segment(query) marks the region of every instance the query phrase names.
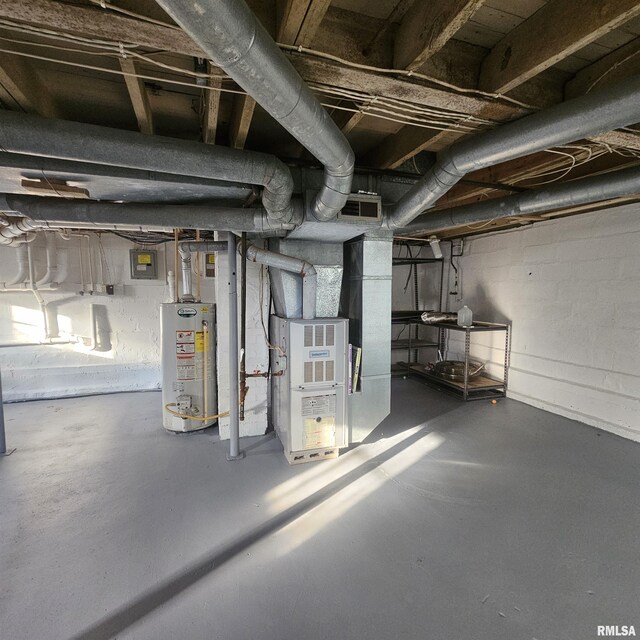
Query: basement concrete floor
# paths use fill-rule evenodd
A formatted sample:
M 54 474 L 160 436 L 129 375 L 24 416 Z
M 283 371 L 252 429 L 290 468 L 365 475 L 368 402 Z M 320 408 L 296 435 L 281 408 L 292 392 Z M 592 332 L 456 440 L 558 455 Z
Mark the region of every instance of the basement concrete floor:
M 270 436 L 243 441 L 247 458 L 230 464 L 215 433 L 174 437 L 161 429 L 159 393 L 120 394 L 6 405 L 7 436 L 16 453 L 0 460 L 0 637 L 7 640 L 81 638 L 255 640 L 259 639 L 584 640 L 597 637 L 598 624 L 635 625 L 640 636 L 640 445 L 514 401 L 461 403 L 414 380 L 393 380 L 393 413 L 367 441 L 333 461 L 291 467 L 286 463 L 277 440 Z

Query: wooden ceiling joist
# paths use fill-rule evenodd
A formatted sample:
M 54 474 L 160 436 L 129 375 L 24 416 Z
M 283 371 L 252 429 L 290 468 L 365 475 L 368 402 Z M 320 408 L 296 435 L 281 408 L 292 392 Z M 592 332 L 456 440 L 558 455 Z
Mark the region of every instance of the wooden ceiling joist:
M 309 46 L 313 39 L 331 3 L 331 0 L 286 0 L 278 32 L 277 42 L 284 44 Z
M 154 131 L 152 111 L 149 102 L 147 91 L 143 80 L 137 76 L 136 66 L 134 60 L 130 58 L 123 58 L 119 61 L 122 70 L 124 74 L 124 78 L 140 132 L 151 135 L 155 132 Z
M 244 148 L 256 104 L 254 99 L 245 94 L 235 96 L 232 117 L 230 127 L 230 146 L 237 149 Z
M 486 0 L 432 0 L 428 2 L 421 0 L 416 0 L 404 16 L 396 35 L 394 49 L 394 67 L 402 69 L 415 70 L 420 68 L 427 60 L 443 47 L 482 4 Z
M 581 70 L 565 85 L 565 98 L 568 99 L 583 95 L 589 92 L 620 81 L 628 77 L 640 74 L 640 38 L 636 38 L 627 44 L 613 51 L 607 55 Z
M 3 54 L 0 64 L 0 101 L 9 108 L 17 108 L 27 113 L 32 113 L 51 118 L 60 117 L 59 111 L 49 91 L 40 78 L 37 72 L 26 59 L 16 55 Z
M 640 14 L 640 3 L 636 0 L 582 0 L 578 3 L 561 0 L 551 0 L 534 14 L 505 36 L 491 51 L 483 62 L 480 77 L 480 88 L 487 92 L 505 93 L 526 81 L 636 16 Z
M 202 136 L 205 143 L 210 144 L 215 144 L 216 138 L 216 134 L 219 116 L 220 100 L 221 96 L 222 78 L 209 78 L 208 83 L 210 89 L 204 91 L 204 115 Z

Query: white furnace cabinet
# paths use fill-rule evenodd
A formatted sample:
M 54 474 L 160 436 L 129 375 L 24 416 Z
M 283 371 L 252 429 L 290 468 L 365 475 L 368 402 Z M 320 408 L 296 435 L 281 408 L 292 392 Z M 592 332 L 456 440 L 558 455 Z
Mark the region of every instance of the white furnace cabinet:
M 161 305 L 162 369 L 163 426 L 168 430 L 178 432 L 187 432 L 202 429 L 215 423 L 217 418 L 207 418 L 217 413 L 215 358 L 215 306 L 210 303 L 166 303 Z M 167 404 L 173 412 L 189 417 L 175 416 L 167 410 Z
M 283 373 L 272 377 L 272 417 L 274 426 L 283 445 L 285 454 L 291 464 L 338 456 L 338 448 L 348 446 L 348 428 L 346 422 L 346 397 L 348 320 L 333 318 L 307 320 L 299 319 L 286 319 L 271 315 L 271 326 L 276 348 L 272 350 L 272 374 Z

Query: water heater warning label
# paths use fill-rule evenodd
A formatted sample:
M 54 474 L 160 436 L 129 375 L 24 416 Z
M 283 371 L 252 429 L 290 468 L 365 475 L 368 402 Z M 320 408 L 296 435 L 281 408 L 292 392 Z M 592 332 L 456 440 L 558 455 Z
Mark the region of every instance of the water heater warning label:
M 181 381 L 192 380 L 196 380 L 196 364 L 194 355 L 177 355 L 177 380 Z
M 178 330 L 176 333 L 176 343 L 194 343 L 195 339 L 195 331 L 191 330 L 187 331 L 182 330 Z

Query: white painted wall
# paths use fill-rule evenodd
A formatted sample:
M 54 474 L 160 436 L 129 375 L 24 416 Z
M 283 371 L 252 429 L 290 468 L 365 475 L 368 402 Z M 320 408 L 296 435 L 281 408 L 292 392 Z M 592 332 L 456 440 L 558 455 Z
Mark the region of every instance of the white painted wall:
M 484 236 L 465 241 L 464 257 L 459 260 L 462 271 L 462 294 L 459 300 L 448 300 L 452 311 L 466 303 L 474 312 L 474 319 L 513 323 L 509 396 L 527 403 L 639 441 L 640 435 L 640 206 L 627 206 L 541 223 L 514 231 Z M 490 339 L 489 334 L 480 334 L 471 354 L 490 361 L 490 369 L 497 373 L 501 364 L 502 336 Z M 449 358 L 460 352 L 460 344 L 452 340 Z
M 267 268 L 255 263 L 245 263 L 247 267 L 246 369 L 248 373 L 268 371 L 269 353 L 262 325 L 261 318 L 267 331 L 269 326 L 269 284 Z M 227 342 L 229 301 L 227 254 L 220 253 L 218 258 L 216 284 L 218 338 L 217 349 L 218 399 L 220 413 L 228 410 L 230 385 L 228 376 L 229 350 Z M 240 422 L 240 437 L 261 435 L 266 432 L 267 426 L 268 381 L 265 377 L 248 378 L 249 389 L 245 404 L 245 420 Z M 240 321 L 240 302 L 242 259 L 237 256 L 237 290 L 238 318 Z M 220 439 L 229 439 L 229 417 L 219 419 Z
M 77 343 L 52 346 L 44 345 L 0 348 L 4 398 L 8 401 L 129 390 L 155 389 L 161 387 L 159 305 L 167 299 L 165 252 L 168 260 L 173 261 L 173 244 L 157 246 L 159 269 L 158 280 L 144 281 L 130 279 L 129 249 L 135 247 L 132 243 L 106 232 L 102 235 L 104 279 L 100 277 L 97 236 L 92 237 L 94 280 L 117 284 L 116 295 L 77 295 L 81 289 L 80 266 L 80 237 L 58 241 L 58 246 L 69 251 L 69 276 L 59 291 L 41 292 L 50 310 L 57 317 L 61 336 L 82 340 Z M 14 293 L 0 292 L 0 343 L 32 342 L 44 339 L 43 319 L 34 296 L 27 292 Z M 103 337 L 108 344 L 105 351 L 91 350 L 90 303 L 100 305 L 99 316 L 105 320 Z M 17 272 L 15 249 L 2 246 L 0 250 L 0 282 L 10 281 Z M 33 246 L 38 278 L 45 273 L 44 236 L 40 234 Z M 85 277 L 88 281 L 88 256 L 86 240 L 82 240 Z

